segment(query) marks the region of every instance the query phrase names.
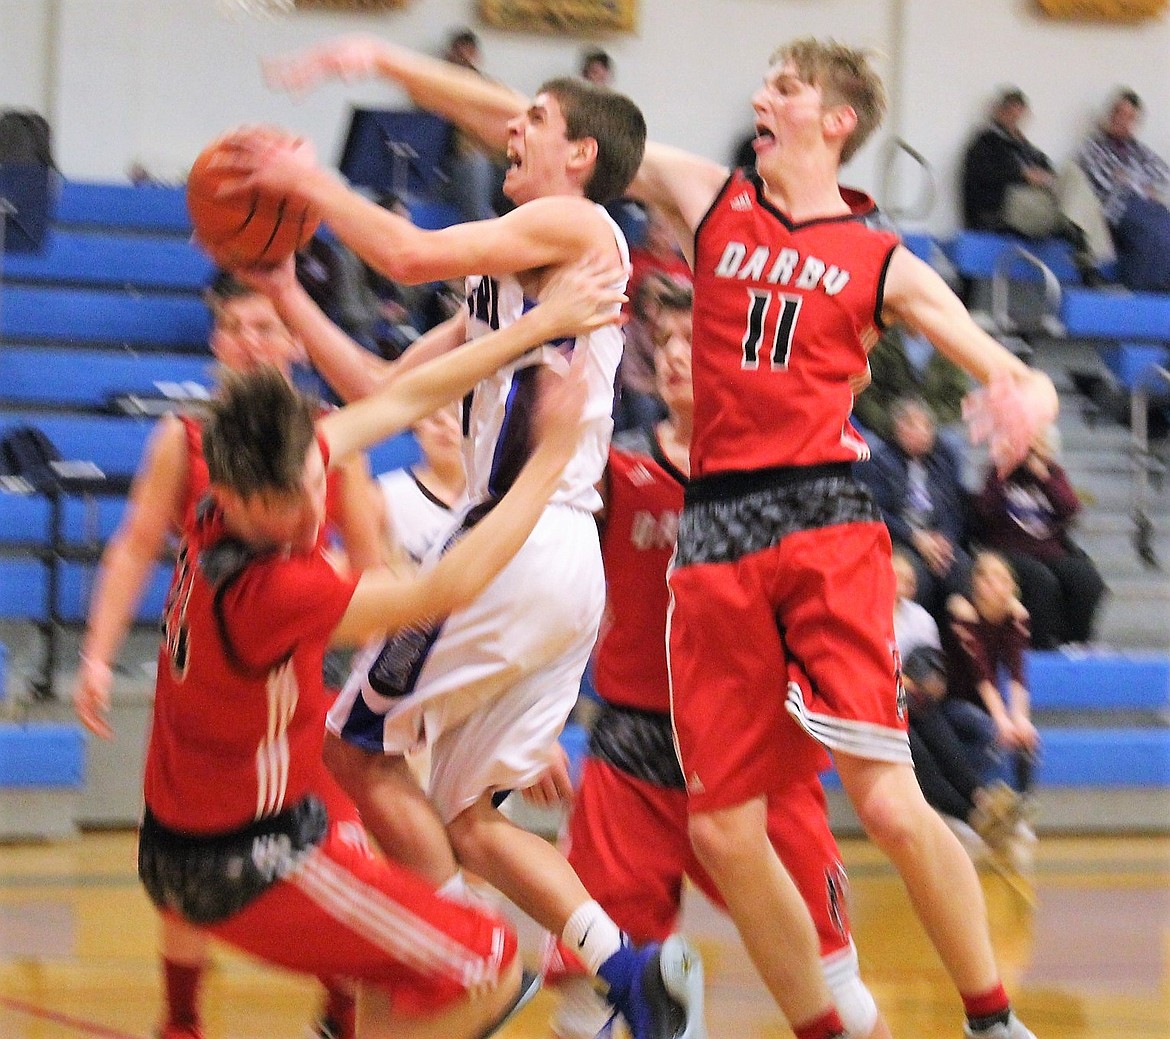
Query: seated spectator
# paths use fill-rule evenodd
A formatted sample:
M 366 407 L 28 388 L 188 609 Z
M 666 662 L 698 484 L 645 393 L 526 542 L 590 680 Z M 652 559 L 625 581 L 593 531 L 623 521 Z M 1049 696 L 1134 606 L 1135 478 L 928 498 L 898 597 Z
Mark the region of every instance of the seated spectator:
M 964 223 L 968 228 L 1021 234 L 1030 238 L 1063 237 L 1073 245 L 1077 264 L 1087 282 L 1098 280 L 1082 230 L 1062 213 L 1056 190 L 1056 176 L 1049 158 L 1025 136 L 1022 126 L 1031 113 L 1026 96 L 1017 88 L 1010 88 L 999 94 L 988 124 L 974 139 L 965 153 L 962 176 Z
M 949 624 L 954 637 L 948 661 L 948 694 L 942 705 L 957 729 L 963 734 L 975 758 L 987 761 L 986 776 L 997 772 L 995 757 L 987 757 L 989 747 L 995 748 L 998 757 L 1008 765 L 1007 777 L 1018 793 L 1029 793 L 1040 739 L 1030 717 L 1030 703 L 1022 661 L 1030 642 L 1028 613 L 1019 600 L 1014 576 L 1006 560 L 997 553 L 982 550 L 974 560 L 971 577 L 972 591 L 970 599 L 955 595 L 948 602 Z M 999 685 L 1000 671 L 1007 673 L 1008 687 L 1006 702 Z
M 950 820 L 950 824 L 970 852 L 977 853 L 983 845 L 999 850 L 1013 831 L 1020 814 L 1019 796 L 1001 781 L 991 782 L 979 771 L 946 713 L 939 708 L 946 694 L 945 660 L 941 650 L 938 628 L 933 618 L 913 599 L 915 592 L 914 570 L 905 555 L 895 551 L 892 561 L 898 588 L 894 622 L 895 636 L 902 660 L 902 683 L 907 695 L 910 746 L 917 779 L 929 804 Z
M 665 408 L 658 395 L 654 356 L 658 348 L 675 330 L 679 322 L 685 322 L 689 330 L 692 295 L 689 287 L 681 287 L 668 276 L 659 271 L 642 280 L 637 293 L 632 296 L 632 315 L 625 329 L 625 345 L 618 373 L 618 392 L 615 397 L 615 432 L 652 425 L 664 416 Z
M 1002 477 L 990 466 L 982 490 L 973 502 L 978 525 L 977 537 L 985 546 L 1005 556 L 1019 581 L 1022 602 L 1031 619 L 1032 644 L 1038 649 L 1051 649 L 1063 643 L 1090 642 L 1096 613 L 1107 588 L 1094 562 L 1073 542 L 1069 530 L 1082 505 L 1053 451 L 1054 432 L 1049 431 L 1037 438 L 1025 460 L 1014 471 Z
M 1136 129 L 1143 113 L 1142 100 L 1133 90 L 1123 90 L 1115 96 L 1105 120 L 1084 144 L 1077 159 L 1101 204 L 1105 218 L 1112 232 L 1118 260 L 1118 276 L 1124 285 L 1136 291 L 1170 291 L 1170 212 L 1166 205 L 1166 194 L 1170 184 L 1170 166 L 1150 148 L 1136 138 Z
M 606 87 L 613 87 L 615 78 L 614 64 L 610 55 L 604 50 L 595 48 L 587 51 L 582 55 L 580 70 L 581 77 L 597 86 Z
M 929 342 L 900 328 L 887 328 L 868 355 L 872 380 L 866 391 L 855 400 L 854 415 L 867 431 L 886 441 L 893 438 L 892 407 L 898 399 L 913 396 L 921 398 L 929 406 L 940 425 L 957 427 L 961 422 L 961 403 L 972 387 L 969 378 L 960 368 L 933 348 Z
M 962 547 L 966 531 L 966 492 L 961 479 L 961 464 L 950 447 L 937 434 L 935 417 L 921 398 L 903 397 L 891 407 L 892 433 L 890 440 L 873 442 L 871 462 L 857 465 L 857 475 L 871 489 L 895 545 L 906 553 L 915 571 L 918 589 L 917 601 L 937 618 L 942 616 L 948 595 L 967 593 L 971 560 Z

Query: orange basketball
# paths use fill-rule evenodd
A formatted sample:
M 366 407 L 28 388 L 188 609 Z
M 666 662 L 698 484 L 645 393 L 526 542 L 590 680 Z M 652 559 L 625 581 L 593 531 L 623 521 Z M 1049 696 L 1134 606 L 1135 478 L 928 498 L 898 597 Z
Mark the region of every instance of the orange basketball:
M 187 207 L 198 242 L 220 266 L 227 268 L 274 265 L 308 244 L 319 224 L 320 216 L 307 202 L 290 197 L 278 197 L 253 189 L 239 195 L 220 197 L 215 193 L 227 175 L 213 161 L 223 148 L 223 139 L 208 145 L 196 159 L 188 177 L 186 191 Z

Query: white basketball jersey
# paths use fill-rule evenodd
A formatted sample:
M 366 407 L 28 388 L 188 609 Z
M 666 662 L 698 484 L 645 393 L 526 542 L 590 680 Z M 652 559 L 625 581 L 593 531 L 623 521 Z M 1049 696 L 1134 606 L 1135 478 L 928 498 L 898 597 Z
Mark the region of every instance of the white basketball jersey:
M 602 503 L 596 488 L 605 468 L 611 434 L 615 377 L 622 353 L 623 334 L 619 325 L 609 325 L 585 337 L 551 343 L 534 350 L 479 383 L 464 406 L 464 455 L 468 480 L 468 497 L 473 501 L 505 493 L 533 449 L 532 425 L 537 401 L 537 375 L 542 364 L 562 365 L 575 348 L 588 344 L 587 392 L 580 443 L 550 501 L 596 512 Z M 472 339 L 514 322 L 536 302 L 526 298 L 515 276 L 467 278 L 468 336 Z M 612 228 L 624 264 L 628 264 L 628 248 L 623 234 L 601 206 L 596 207 Z M 616 287 L 624 291 L 625 277 Z
M 407 467 L 382 474 L 377 478 L 384 499 L 392 534 L 412 560 L 417 563 L 425 557 L 436 540 L 447 533 L 462 506 L 462 499 L 451 507 L 436 499 L 417 480 L 411 468 Z

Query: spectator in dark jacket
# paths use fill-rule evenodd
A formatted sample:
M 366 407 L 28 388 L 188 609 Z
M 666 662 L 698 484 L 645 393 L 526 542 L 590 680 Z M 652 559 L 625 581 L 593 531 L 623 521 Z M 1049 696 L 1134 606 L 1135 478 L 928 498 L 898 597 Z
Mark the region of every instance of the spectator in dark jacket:
M 871 462 L 857 466 L 857 475 L 870 487 L 895 545 L 904 551 L 914 567 L 918 588 L 917 600 L 937 618 L 942 617 L 947 596 L 967 593 L 971 561 L 962 546 L 966 531 L 966 491 L 962 483 L 960 460 L 937 434 L 935 418 L 927 405 L 920 398 L 901 398 L 891 407 L 892 435 L 889 441 L 874 441 Z
M 1054 458 L 1051 435 L 1039 437 L 1022 464 L 1003 478 L 991 467 L 982 490 L 974 502 L 979 541 L 1008 559 L 1020 584 L 1022 602 L 1031 617 L 1032 643 L 1038 649 L 1050 649 L 1062 643 L 1090 641 L 1095 615 L 1107 588 L 1095 564 L 1070 538 L 1070 527 L 1082 505 L 1060 464 Z
M 1016 184 L 1052 189 L 1055 179 L 1053 167 L 1046 155 L 1025 137 L 1022 126 L 1030 111 L 1025 95 L 1016 87 L 1003 92 L 993 108 L 989 125 L 976 137 L 968 149 L 963 166 L 963 195 L 965 224 L 969 228 L 996 231 L 1006 230 L 1002 206 L 1009 186 Z

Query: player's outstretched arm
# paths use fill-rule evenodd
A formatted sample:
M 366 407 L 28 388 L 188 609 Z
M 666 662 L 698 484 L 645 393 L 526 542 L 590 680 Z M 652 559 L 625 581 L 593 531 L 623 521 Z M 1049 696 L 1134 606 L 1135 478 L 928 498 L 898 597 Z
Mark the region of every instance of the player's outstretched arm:
M 549 285 L 541 302 L 512 325 L 481 337 L 453 351 L 406 372 L 373 395 L 327 416 L 318 423 L 330 446 L 331 458 L 340 459 L 353 450 L 360 450 L 402 430 L 442 406 L 465 395 L 484 378 L 532 348 L 558 338 L 585 333 L 620 320 L 618 309 L 626 296 L 612 287 L 621 275 L 605 260 L 591 258 L 561 273 Z
M 674 147 L 647 141 L 643 160 L 627 194 L 658 207 L 671 225 L 689 263 L 693 266 L 693 240 L 696 229 L 729 175 L 729 170 L 724 166 Z
M 339 239 L 371 266 L 393 280 L 410 284 L 459 278 L 472 274 L 506 274 L 570 262 L 607 242 L 617 255 L 611 230 L 594 205 L 583 198 L 556 196 L 531 201 L 501 218 L 460 224 L 434 231 L 420 229 L 405 218 L 385 210 L 348 187 L 333 172 L 322 168 L 308 142 L 270 127 L 244 127 L 225 137 L 216 164 L 222 176 L 219 194 L 229 198 L 259 189 L 275 196 L 301 198 L 319 211 Z
M 264 61 L 265 80 L 273 87 L 299 94 L 333 78 L 348 82 L 376 77 L 398 84 L 418 107 L 442 116 L 493 147 L 503 150 L 507 137 L 506 122 L 525 111 L 529 102 L 523 95 L 478 73 L 371 36 L 342 36 L 306 50 Z
M 965 401 L 964 412 L 974 442 L 987 442 L 992 461 L 1002 473 L 1014 468 L 1025 456 L 1037 433 L 1055 421 L 1059 399 L 1048 375 L 1028 366 L 980 328 L 937 272 L 902 246 L 898 246 L 891 259 L 886 280 L 884 312 L 887 321 L 900 321 L 927 338 L 938 350 L 986 386 Z
M 178 522 L 188 476 L 184 431 L 178 420 L 170 417 L 162 419 L 152 434 L 148 450 L 132 486 L 123 520 L 102 554 L 82 641 L 80 661 L 73 696 L 76 713 L 85 726 L 103 739 L 114 735 L 108 721 L 114 664 L 135 615 L 149 577 L 166 544 L 168 530 Z
M 537 448 L 507 493 L 479 523 L 432 568 L 406 580 L 383 569 L 363 573 L 343 619 L 333 635 L 335 643 L 358 644 L 377 634 L 435 621 L 473 601 L 525 543 L 561 479 L 563 469 L 575 452 L 586 393 L 586 351 L 584 347 L 575 354 L 567 376 L 563 378 L 546 369 L 542 374 L 541 436 Z

